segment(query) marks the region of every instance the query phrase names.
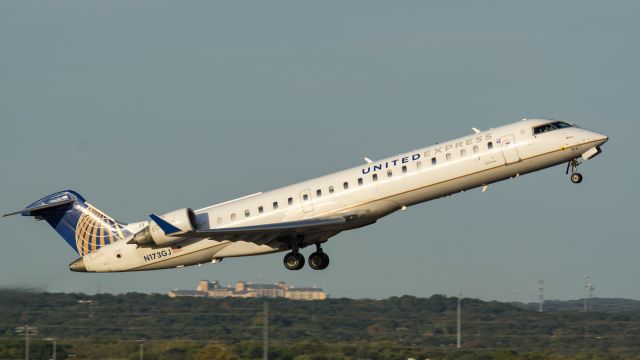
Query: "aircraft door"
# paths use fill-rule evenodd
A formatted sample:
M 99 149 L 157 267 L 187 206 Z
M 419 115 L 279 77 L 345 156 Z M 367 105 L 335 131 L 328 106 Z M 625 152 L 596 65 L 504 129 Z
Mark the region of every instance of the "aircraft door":
M 304 213 L 312 212 L 313 210 L 313 206 L 311 197 L 311 193 L 309 189 L 305 189 L 300 192 L 300 200 L 302 205 L 302 209 Z
M 520 159 L 515 142 L 514 134 L 510 134 L 500 138 L 500 142 L 502 145 L 502 150 L 506 165 L 510 164 L 515 163 L 520 161 Z

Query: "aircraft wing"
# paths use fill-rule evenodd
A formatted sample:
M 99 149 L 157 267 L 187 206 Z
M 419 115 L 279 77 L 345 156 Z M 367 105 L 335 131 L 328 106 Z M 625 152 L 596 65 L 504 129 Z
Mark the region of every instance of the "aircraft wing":
M 196 230 L 192 232 L 184 233 L 179 236 L 184 237 L 198 238 L 221 237 L 237 237 L 241 238 L 247 236 L 262 234 L 276 235 L 285 234 L 300 234 L 312 232 L 318 232 L 332 230 L 341 225 L 347 223 L 347 218 L 340 216 L 330 217 L 294 221 L 235 227 L 203 230 Z

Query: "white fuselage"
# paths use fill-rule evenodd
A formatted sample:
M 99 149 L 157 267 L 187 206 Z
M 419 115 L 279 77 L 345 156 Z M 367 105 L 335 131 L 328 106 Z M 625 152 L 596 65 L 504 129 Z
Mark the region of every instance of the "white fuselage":
M 355 220 L 344 228 L 307 237 L 301 246 L 322 242 L 342 231 L 370 224 L 382 217 L 405 207 L 560 164 L 577 158 L 587 151 L 606 142 L 608 137 L 576 126 L 535 135 L 533 128 L 550 120 L 524 120 L 515 123 L 441 143 L 274 190 L 253 195 L 197 210 L 199 229 L 211 229 L 275 223 L 337 215 L 352 216 Z M 269 235 L 258 234 L 245 239 L 186 239 L 171 246 L 141 246 L 120 241 L 83 257 L 87 270 L 97 272 L 143 270 L 177 267 L 199 264 L 222 258 L 263 254 L 288 250 L 290 245 L 285 241 Z M 146 221 L 127 225 L 132 234 L 146 226 Z

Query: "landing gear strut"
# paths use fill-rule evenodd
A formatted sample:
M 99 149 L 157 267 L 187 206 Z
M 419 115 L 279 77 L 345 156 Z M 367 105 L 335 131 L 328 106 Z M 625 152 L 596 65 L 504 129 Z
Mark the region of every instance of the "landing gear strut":
M 329 264 L 329 256 L 323 252 L 321 247 L 319 243 L 316 246 L 316 252 L 310 254 L 308 259 L 310 267 L 315 270 L 322 270 L 327 268 Z
M 577 168 L 582 163 L 576 159 L 572 159 L 574 160 L 569 161 L 567 165 L 566 174 L 568 174 L 570 169 L 571 169 L 572 174 L 571 174 L 570 178 L 573 183 L 578 184 L 582 182 L 583 178 L 581 174 L 577 172 Z
M 291 252 L 287 253 L 284 257 L 283 262 L 285 267 L 289 270 L 299 270 L 304 267 L 305 263 L 305 259 L 303 255 L 299 253 L 299 245 L 303 240 L 300 236 L 299 238 L 293 239 L 291 243 Z

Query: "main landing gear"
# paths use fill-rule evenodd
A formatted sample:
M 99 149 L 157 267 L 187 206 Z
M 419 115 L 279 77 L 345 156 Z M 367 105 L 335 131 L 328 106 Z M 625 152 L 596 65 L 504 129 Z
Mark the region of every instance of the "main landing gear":
M 287 253 L 284 257 L 283 262 L 285 267 L 289 270 L 298 270 L 305 266 L 305 259 L 303 255 L 296 251 L 294 251 Z
M 327 268 L 329 264 L 329 256 L 322 251 L 320 244 L 316 244 L 316 251 L 309 255 L 308 259 L 309 265 L 312 269 L 317 270 L 322 270 Z M 298 270 L 304 267 L 305 263 L 305 259 L 303 255 L 299 253 L 297 246 L 292 249 L 293 250 L 284 256 L 283 262 L 285 267 L 289 270 Z
M 309 265 L 312 269 L 317 270 L 322 270 L 327 268 L 329 264 L 329 256 L 322 251 L 320 244 L 316 244 L 316 252 L 310 254 L 308 259 L 309 261 Z
M 571 169 L 572 174 L 571 174 L 570 178 L 573 183 L 578 184 L 582 182 L 583 178 L 581 174 L 577 172 L 577 168 L 582 163 L 576 159 L 572 159 L 574 160 L 569 161 L 567 165 L 566 174 L 568 174 L 570 169 Z

